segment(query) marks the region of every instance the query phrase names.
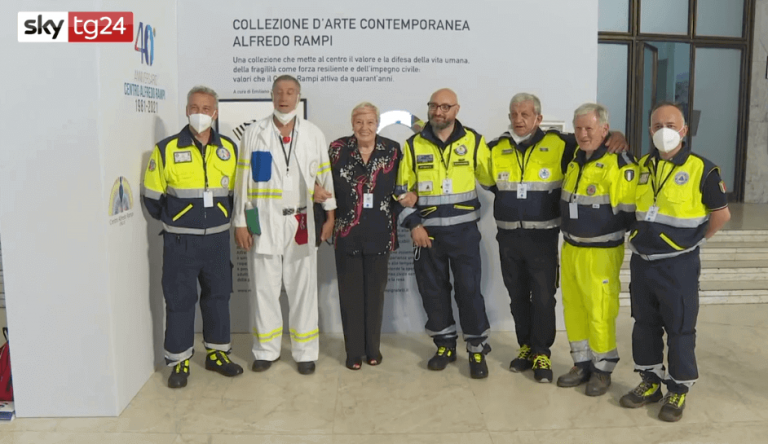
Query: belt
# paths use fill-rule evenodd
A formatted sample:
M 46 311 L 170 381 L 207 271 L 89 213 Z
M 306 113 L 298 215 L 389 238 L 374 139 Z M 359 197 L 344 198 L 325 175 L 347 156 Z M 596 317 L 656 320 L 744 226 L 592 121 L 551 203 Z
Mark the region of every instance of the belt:
M 300 207 L 284 208 L 281 213 L 285 216 L 289 216 L 295 214 L 306 213 L 307 206 L 302 206 L 304 207 Z

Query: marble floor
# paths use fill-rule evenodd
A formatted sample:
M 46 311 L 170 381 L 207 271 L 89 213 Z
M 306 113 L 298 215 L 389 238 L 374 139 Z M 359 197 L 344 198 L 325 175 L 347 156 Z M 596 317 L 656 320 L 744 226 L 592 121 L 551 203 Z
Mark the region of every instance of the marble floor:
M 619 350 L 623 357 L 615 373 L 609 394 L 598 398 L 585 397 L 582 389 L 564 389 L 534 382 L 531 372 L 516 375 L 507 370 L 508 362 L 517 349 L 512 332 L 493 333 L 489 379 L 470 380 L 465 356 L 442 372 L 427 371 L 425 363 L 434 350 L 427 336 L 419 334 L 383 335 L 383 365 L 354 372 L 343 367 L 343 338 L 339 335 L 323 335 L 317 372 L 309 377 L 297 374 L 285 339 L 282 360 L 266 373 L 256 374 L 247 369 L 245 374 L 229 380 L 202 368 L 202 352 L 193 357 L 189 386 L 176 391 L 164 386 L 169 370 L 164 368 L 154 374 L 118 418 L 17 419 L 0 425 L 0 444 L 53 443 L 161 443 L 165 444 L 244 443 L 347 443 L 351 444 L 452 443 L 585 443 L 768 443 L 768 347 L 768 305 L 702 306 L 698 328 L 698 356 L 701 381 L 692 389 L 682 421 L 672 425 L 657 420 L 658 405 L 632 410 L 619 407 L 618 398 L 638 383 L 638 377 L 632 372 L 630 338 L 632 323 L 628 309 L 622 308 L 618 321 Z M 553 349 L 553 364 L 556 376 L 568 370 L 570 363 L 566 335 L 560 332 Z M 232 359 L 250 368 L 250 336 L 237 335 Z

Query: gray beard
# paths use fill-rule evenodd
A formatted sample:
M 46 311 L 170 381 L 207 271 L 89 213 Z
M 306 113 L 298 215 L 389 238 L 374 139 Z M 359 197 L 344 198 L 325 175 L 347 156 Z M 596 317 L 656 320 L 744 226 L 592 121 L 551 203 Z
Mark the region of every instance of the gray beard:
M 432 122 L 430 121 L 432 128 L 439 131 L 444 129 L 450 126 L 453 122 L 446 121 L 443 123 Z

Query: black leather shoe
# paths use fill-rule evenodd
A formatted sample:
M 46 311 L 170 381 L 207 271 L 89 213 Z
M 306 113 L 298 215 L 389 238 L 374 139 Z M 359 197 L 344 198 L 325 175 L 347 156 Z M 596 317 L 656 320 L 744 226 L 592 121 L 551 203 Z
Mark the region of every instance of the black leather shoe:
M 279 357 L 273 361 L 263 360 L 254 360 L 254 361 L 252 365 L 252 371 L 257 372 L 262 372 L 267 370 L 271 367 L 272 363 L 277 361 L 280 359 Z
M 305 375 L 309 375 L 314 373 L 316 368 L 315 363 L 316 362 L 311 361 L 308 361 L 304 362 L 298 362 L 297 365 L 298 370 L 300 374 Z
M 562 387 L 575 387 L 590 380 L 591 373 L 590 368 L 590 362 L 583 363 L 585 364 L 580 363 L 573 366 L 568 373 L 560 376 L 557 380 L 557 386 Z
M 469 356 L 470 376 L 474 379 L 482 379 L 487 378 L 488 374 L 488 370 L 487 363 L 485 359 L 485 355 L 482 353 L 470 353 Z
M 456 361 L 456 349 L 440 346 L 435 354 L 428 362 L 428 369 L 438 371 L 446 369 L 448 363 Z
M 588 382 L 584 393 L 588 396 L 601 396 L 607 392 L 611 384 L 611 374 L 607 373 L 593 372 Z
M 206 370 L 216 371 L 218 373 L 224 376 L 231 377 L 239 375 L 243 373 L 243 368 L 230 360 L 227 353 L 217 350 L 208 350 L 205 365 Z
M 188 359 L 178 363 L 178 364 L 174 366 L 170 376 L 168 380 L 168 388 L 181 388 L 186 386 L 189 374 L 189 361 Z

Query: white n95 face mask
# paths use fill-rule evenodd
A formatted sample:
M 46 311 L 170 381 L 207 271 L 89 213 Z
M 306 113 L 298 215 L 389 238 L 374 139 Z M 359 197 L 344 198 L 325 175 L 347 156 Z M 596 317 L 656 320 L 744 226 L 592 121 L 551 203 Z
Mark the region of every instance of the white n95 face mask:
M 197 133 L 201 133 L 205 131 L 211 127 L 212 121 L 212 117 L 206 114 L 191 114 L 189 117 L 189 124 Z
M 533 132 L 530 133 L 524 136 L 519 136 L 514 132 L 514 128 L 510 125 L 509 129 L 512 139 L 516 142 L 514 143 L 518 145 L 521 143 L 527 140 L 532 136 Z
M 660 129 L 653 134 L 653 142 L 655 147 L 660 151 L 666 153 L 673 151 L 680 144 L 681 138 L 679 132 L 673 129 L 665 127 Z

